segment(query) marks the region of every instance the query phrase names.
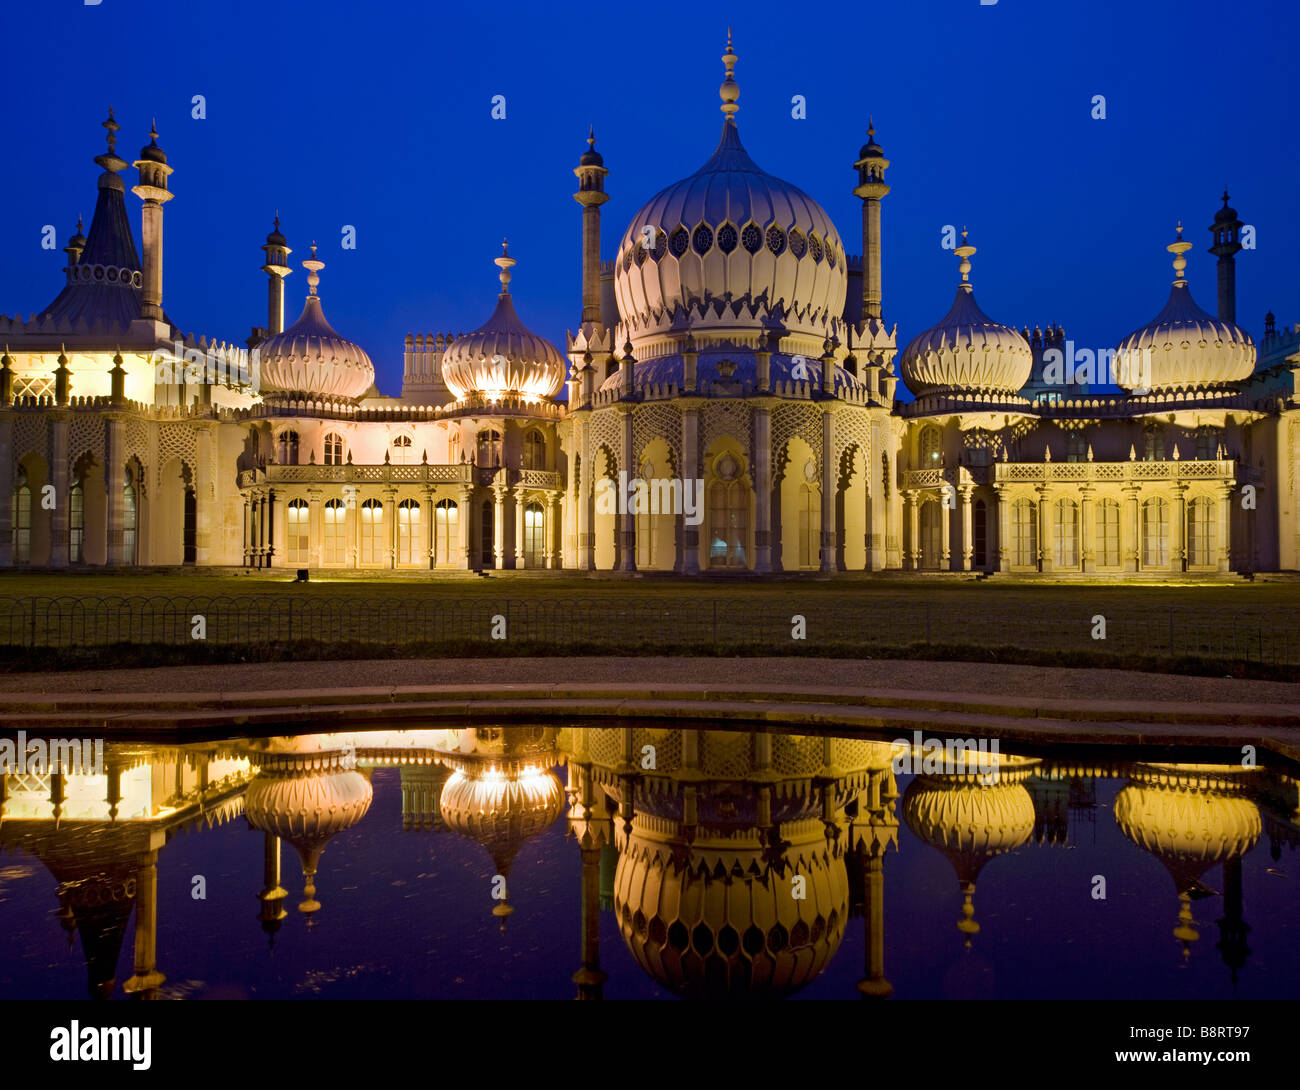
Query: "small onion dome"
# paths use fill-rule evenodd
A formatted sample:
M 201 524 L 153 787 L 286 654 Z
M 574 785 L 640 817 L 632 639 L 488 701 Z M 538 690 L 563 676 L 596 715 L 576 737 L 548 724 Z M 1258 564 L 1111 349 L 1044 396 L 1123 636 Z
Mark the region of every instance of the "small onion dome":
M 589 137 L 587 138 L 588 150 L 583 153 L 580 158 L 580 166 L 603 166 L 603 157 L 595 149 L 594 126 L 592 126 L 589 132 Z
M 305 879 L 304 900 L 299 907 L 305 914 L 319 910 L 314 880 L 322 853 L 331 837 L 357 824 L 367 813 L 374 795 L 369 781 L 356 767 L 352 754 L 339 751 L 314 754 L 280 754 L 267 757 L 245 792 L 245 813 L 250 826 L 288 841 L 299 854 Z
M 780 826 L 781 856 L 772 862 L 770 848 L 757 829 L 700 829 L 689 843 L 675 825 L 638 813 L 619 858 L 614 877 L 614 908 L 621 936 L 636 961 L 649 976 L 679 996 L 695 998 L 764 998 L 791 995 L 819 976 L 839 948 L 849 919 L 849 883 L 844 854 L 830 849 L 822 822 L 816 818 Z M 797 900 L 790 895 L 795 875 L 805 879 L 805 897 Z
M 1128 335 L 1116 350 L 1121 385 L 1131 390 L 1207 387 L 1220 386 L 1245 379 L 1252 373 L 1256 360 L 1256 349 L 1252 338 L 1244 331 L 1205 312 L 1194 301 L 1184 274 L 1186 264 L 1185 253 L 1193 244 L 1182 240 L 1182 227 L 1179 223 L 1177 241 L 1166 248 L 1175 255 L 1174 265 L 1176 277 L 1164 308 L 1151 322 Z
M 502 287 L 495 310 L 487 321 L 474 331 L 457 337 L 443 355 L 441 365 L 443 380 L 459 401 L 477 393 L 493 400 L 511 394 L 528 399 L 550 399 L 560 392 L 567 371 L 564 358 L 553 344 L 529 330 L 517 316 L 509 290 L 510 269 L 515 263 L 503 241 L 503 255 L 493 260 L 501 269 L 499 276 Z
M 1236 210 L 1230 207 L 1229 203 L 1229 195 L 1226 187 L 1223 196 L 1223 207 L 1216 212 L 1214 219 L 1215 225 L 1230 225 L 1236 222 L 1238 218 Z
M 280 230 L 280 223 L 277 212 L 274 219 L 273 231 L 267 234 L 266 243 L 274 246 L 283 246 L 287 245 L 287 240 Z
M 873 121 L 869 118 L 868 139 L 867 143 L 862 146 L 860 150 L 859 159 L 883 158 L 883 150 L 879 144 L 874 140 L 874 126 Z
M 79 250 L 84 250 L 87 242 L 85 235 L 82 233 L 84 228 L 82 218 L 79 214 L 77 224 L 77 228 L 76 232 L 69 240 L 67 249 L 75 248 Z
M 921 333 L 908 344 L 900 359 L 900 373 L 909 390 L 916 396 L 942 392 L 961 393 L 979 391 L 1014 394 L 1024 386 L 1033 371 L 1033 353 L 1025 338 L 1015 330 L 992 320 L 982 312 L 975 300 L 969 279 L 970 265 L 969 258 L 977 249 L 965 242 L 967 231 L 962 229 L 963 244 L 954 251 L 961 259 L 960 269 L 962 278 L 950 311 L 937 325 Z
M 140 151 L 140 159 L 166 164 L 167 160 L 164 151 L 157 144 L 156 120 L 152 123 L 150 135 L 152 141 Z
M 258 345 L 261 387 L 264 393 L 300 394 L 328 399 L 355 400 L 365 395 L 375 381 L 373 362 L 363 348 L 339 335 L 326 320 L 317 291 L 320 270 L 325 264 L 315 258 L 316 246 L 313 242 L 312 257 L 302 264 L 310 270 L 309 291 L 302 314 L 292 326 Z

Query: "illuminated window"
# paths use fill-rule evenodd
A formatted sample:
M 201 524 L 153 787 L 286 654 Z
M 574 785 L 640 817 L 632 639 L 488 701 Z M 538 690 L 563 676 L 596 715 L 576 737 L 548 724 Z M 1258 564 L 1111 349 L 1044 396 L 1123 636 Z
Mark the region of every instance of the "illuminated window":
M 385 551 L 383 533 L 383 511 L 382 500 L 370 499 L 363 502 L 361 506 L 361 546 L 360 565 L 365 566 L 376 566 L 382 564 Z
M 714 568 L 747 568 L 748 499 L 746 490 L 739 480 L 713 481 L 709 491 L 709 567 Z
M 936 500 L 930 499 L 922 503 L 919 516 L 919 525 L 921 537 L 921 567 L 927 569 L 937 569 L 941 567 L 942 551 L 942 526 L 943 510 L 941 504 Z
M 324 465 L 342 465 L 344 457 L 344 446 L 342 438 L 339 434 L 331 432 L 326 435 L 324 441 Z
M 1169 504 L 1162 498 L 1148 499 L 1143 505 L 1142 512 L 1143 538 L 1142 561 L 1144 567 L 1165 568 L 1169 563 L 1168 537 L 1169 533 Z
M 1014 502 L 1012 506 L 1012 564 L 1021 567 L 1036 567 L 1038 545 L 1036 505 L 1031 500 L 1021 499 Z
M 459 540 L 458 505 L 452 500 L 442 500 L 437 503 L 434 509 L 435 525 L 435 562 L 439 564 L 451 564 L 459 562 Z
M 927 426 L 922 430 L 919 440 L 919 468 L 929 468 L 939 465 L 941 436 L 937 427 Z
M 346 563 L 346 510 L 343 500 L 333 499 L 326 502 L 324 509 L 324 564 L 339 566 Z
M 1096 564 L 1100 567 L 1118 567 L 1120 563 L 1120 504 L 1113 500 L 1103 500 L 1095 506 L 1096 546 Z
M 529 503 L 524 510 L 524 536 L 525 568 L 539 568 L 544 566 L 545 548 L 545 522 L 543 507 L 537 503 Z
M 12 508 L 11 513 L 13 562 L 17 564 L 30 564 L 32 495 L 25 472 L 20 470 L 11 501 Z
M 135 473 L 132 467 L 127 467 L 124 476 L 123 505 L 123 563 L 135 564 L 137 560 L 137 498 Z
M 820 492 L 808 485 L 803 485 L 800 496 L 798 535 L 798 564 L 801 569 L 812 569 L 820 566 L 821 517 Z
M 398 555 L 398 564 L 417 564 L 421 562 L 421 534 L 420 505 L 416 500 L 408 499 L 400 502 L 397 509 Z
M 1212 500 L 1206 498 L 1197 498 L 1188 507 L 1188 564 L 1198 566 L 1208 566 L 1213 563 L 1214 529 Z
M 459 463 L 461 458 L 461 439 L 458 431 L 453 431 L 450 436 L 449 443 L 449 463 L 454 464 Z
M 289 502 L 286 512 L 288 540 L 287 544 L 288 560 L 289 565 L 306 565 L 308 561 L 309 533 L 309 506 L 306 500 L 296 499 Z
M 1061 499 L 1055 503 L 1053 526 L 1053 562 L 1057 568 L 1077 568 L 1079 564 L 1079 509 L 1073 500 Z
M 401 465 L 410 464 L 412 448 L 412 440 L 410 436 L 402 435 L 394 438 L 392 444 L 391 463 Z
M 77 480 L 72 484 L 69 495 L 69 558 L 71 563 L 81 563 L 83 559 L 85 529 L 84 512 L 84 489 L 81 481 Z

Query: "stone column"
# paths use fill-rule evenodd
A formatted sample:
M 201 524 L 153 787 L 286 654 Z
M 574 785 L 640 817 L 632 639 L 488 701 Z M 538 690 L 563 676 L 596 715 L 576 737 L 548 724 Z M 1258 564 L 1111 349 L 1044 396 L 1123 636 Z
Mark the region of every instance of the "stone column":
M 946 506 L 943 501 L 947 497 L 954 495 L 955 491 L 948 491 L 951 486 L 945 484 L 941 489 L 940 505 L 941 553 L 939 566 L 941 571 L 951 571 L 951 528 L 953 519 L 957 513 L 954 508 Z
M 195 516 L 195 566 L 202 566 L 212 564 L 212 549 L 211 526 L 215 502 L 216 438 L 213 428 L 209 426 L 200 426 L 196 433 L 196 462 L 194 474 Z
M 275 523 L 278 516 L 276 501 L 276 495 L 274 489 L 268 489 L 266 497 L 266 516 L 264 521 L 266 540 L 266 561 L 265 566 L 269 568 L 273 566 L 276 549 L 276 542 Z
M 513 502 L 515 526 L 514 527 L 514 568 L 522 570 L 526 567 L 525 542 L 525 506 L 523 489 L 517 486 L 511 490 Z
M 548 569 L 556 569 L 562 567 L 562 530 L 559 523 L 560 493 L 549 493 L 544 506 L 544 566 Z
M 422 503 L 421 514 L 424 524 L 423 543 L 422 547 L 425 555 L 425 562 L 424 567 L 431 570 L 436 566 L 435 551 L 435 517 L 437 497 L 435 490 L 432 486 L 426 486 Z
M 683 482 L 700 480 L 701 476 L 699 461 L 699 413 L 697 407 L 683 409 L 682 416 L 682 470 Z M 687 525 L 683 518 L 682 533 L 683 546 L 680 572 L 687 575 L 699 575 L 699 525 Z M 705 489 L 697 489 L 697 500 L 702 514 L 707 509 L 708 498 Z
M 469 540 L 472 498 L 472 490 L 467 486 L 462 485 L 457 491 L 457 533 L 458 567 L 468 570 L 472 567 L 471 562 Z
M 594 542 L 592 533 L 594 496 L 594 462 L 588 441 L 589 429 L 589 418 L 585 413 L 576 426 L 581 432 L 581 451 L 580 478 L 576 492 L 577 569 L 583 571 L 594 571 Z
M 243 566 L 249 567 L 251 558 L 252 512 L 250 497 L 246 493 L 243 497 L 243 521 L 242 526 Z
M 972 499 L 973 487 L 964 485 L 960 490 L 962 536 L 961 541 L 962 570 L 967 571 L 972 570 L 973 549 L 973 522 Z
M 771 549 L 772 487 L 771 478 L 771 413 L 767 408 L 759 408 L 754 410 L 754 448 L 756 463 L 754 467 L 753 478 L 756 495 L 755 546 L 754 571 L 760 573 L 772 572 Z
M 50 512 L 50 567 L 65 568 L 69 563 L 69 537 L 70 487 L 68 457 L 68 418 L 60 414 L 51 420 L 49 483 L 53 484 L 55 492 L 54 510 Z M 38 490 L 32 489 L 33 522 L 41 506 L 42 498 Z
M 324 530 L 322 515 L 321 493 L 319 488 L 309 488 L 308 493 L 309 514 L 308 519 L 308 552 L 306 562 L 309 567 L 321 567 Z
M 494 501 L 494 537 L 493 546 L 495 569 L 504 570 L 505 547 L 504 530 L 504 518 L 506 489 L 504 485 L 494 484 L 492 490 Z
M 626 496 L 620 499 L 620 507 L 624 508 L 617 516 L 619 528 L 619 547 L 618 566 L 621 571 L 627 572 L 636 571 L 636 518 Z M 635 463 L 633 406 L 620 406 L 622 425 L 622 440 L 620 460 L 620 468 L 626 470 L 626 481 L 630 482 L 638 476 L 639 468 Z M 630 364 L 625 364 L 625 375 L 631 375 Z M 630 393 L 630 385 L 626 388 Z
M 1039 486 L 1037 490 L 1037 502 L 1038 548 L 1037 567 L 1040 572 L 1051 572 L 1054 568 L 1050 537 L 1051 529 L 1051 514 L 1049 494 L 1046 486 Z
M 143 993 L 147 998 L 167 979 L 156 969 L 157 905 L 157 855 L 165 840 L 165 835 L 160 831 L 149 834 L 149 851 L 141 853 L 137 858 L 135 910 L 136 914 L 134 949 L 134 973 L 122 986 L 127 994 Z
M 1171 512 L 1170 571 L 1177 573 L 1185 571 L 1187 558 L 1186 541 L 1187 506 L 1186 501 L 1186 483 L 1176 482 L 1173 486 L 1175 497 Z
M 12 506 L 13 484 L 16 477 L 16 467 L 13 463 L 12 438 L 12 418 L 7 412 L 0 416 L 0 567 L 12 566 Z M 8 405 L 1 405 L 0 410 L 7 409 Z
M 1231 519 L 1232 487 L 1230 483 L 1224 482 L 1219 485 L 1219 501 L 1216 507 L 1217 532 L 1215 545 L 1217 554 L 1216 567 L 1219 572 L 1226 572 L 1230 570 L 1231 554 Z
M 1124 571 L 1135 572 L 1139 570 L 1142 547 L 1141 518 L 1138 497 L 1140 490 L 1139 486 L 1131 485 L 1123 489 L 1126 496 L 1126 516 L 1121 524 L 1121 538 L 1127 537 L 1127 543 L 1122 540 L 1121 547 L 1124 557 Z
M 832 443 L 833 418 L 829 409 L 822 412 L 821 532 L 820 569 L 821 573 L 832 573 L 837 570 L 836 547 L 835 507 L 837 475 Z M 832 368 L 829 372 L 833 378 L 833 361 L 829 365 L 824 358 L 822 366 Z
M 998 537 L 997 548 L 997 570 L 1004 572 L 1009 571 L 1011 566 L 1011 535 L 1010 516 L 1011 512 L 1007 487 L 1003 485 L 995 485 L 994 490 L 996 497 Z
M 1094 513 L 1094 503 L 1092 497 L 1092 486 L 1084 485 L 1079 488 L 1080 499 L 1079 506 L 1079 552 L 1080 570 L 1084 572 L 1094 571 L 1096 566 L 1094 553 L 1095 535 L 1093 531 Z

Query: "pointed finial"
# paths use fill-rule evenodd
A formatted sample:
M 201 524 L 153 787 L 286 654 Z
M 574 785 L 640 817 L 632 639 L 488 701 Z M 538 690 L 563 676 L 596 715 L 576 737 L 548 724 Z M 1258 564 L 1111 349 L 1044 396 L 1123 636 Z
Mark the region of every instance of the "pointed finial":
M 964 225 L 962 231 L 963 244 L 955 249 L 955 254 L 961 258 L 959 269 L 962 279 L 960 287 L 968 292 L 973 290 L 969 280 L 969 275 L 971 268 L 969 257 L 976 253 L 977 249 L 966 241 L 968 233 Z
M 869 114 L 869 122 L 868 133 L 869 137 L 874 137 L 875 130 L 874 129 L 874 125 L 873 116 Z
M 115 149 L 116 139 L 116 133 L 121 127 L 115 120 L 113 108 L 110 104 L 107 120 L 101 124 L 107 131 L 107 145 L 110 152 Z
M 325 263 L 316 257 L 317 245 L 314 239 L 310 246 L 312 257 L 303 261 L 303 267 L 309 270 L 308 284 L 310 297 L 317 296 L 317 287 L 320 281 L 319 271 L 325 267 Z
M 277 209 L 274 215 L 274 227 L 278 230 L 280 226 L 280 223 Z
M 722 100 L 721 109 L 726 119 L 734 123 L 734 116 L 739 108 L 736 104 L 739 96 L 739 88 L 734 79 L 734 70 L 737 58 L 732 46 L 731 30 L 728 28 L 727 46 L 722 58 L 725 70 L 725 77 L 720 89 L 720 96 Z
M 502 247 L 502 256 L 494 259 L 494 263 L 500 268 L 499 279 L 502 286 L 501 295 L 509 295 L 509 290 L 508 286 L 511 279 L 510 268 L 516 264 L 516 260 L 510 257 L 508 253 L 508 239 L 503 238 Z
M 1187 263 L 1184 255 L 1189 250 L 1193 248 L 1193 244 L 1182 239 L 1183 228 L 1180 220 L 1177 225 L 1177 236 L 1176 241 L 1166 247 L 1167 251 L 1175 255 L 1173 266 L 1176 274 L 1175 285 L 1182 285 L 1186 284 L 1185 271 Z
M 158 134 L 156 126 L 156 117 L 151 119 L 151 128 L 150 132 L 151 140 L 155 145 Z
M 590 148 L 594 149 L 595 138 L 594 133 L 594 124 L 591 124 L 589 128 L 589 135 L 587 139 Z

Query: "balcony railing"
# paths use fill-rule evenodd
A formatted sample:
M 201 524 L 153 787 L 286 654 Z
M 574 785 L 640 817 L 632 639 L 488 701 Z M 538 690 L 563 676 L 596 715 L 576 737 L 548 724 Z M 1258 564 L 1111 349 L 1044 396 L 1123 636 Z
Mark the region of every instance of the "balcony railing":
M 496 484 L 548 490 L 563 489 L 560 473 L 545 470 L 481 467 L 465 463 L 439 465 L 422 463 L 414 465 L 395 465 L 391 464 L 299 465 L 270 464 L 239 473 L 239 487 L 244 488 L 265 485 L 370 483 L 431 485 L 446 484 L 490 486 Z

